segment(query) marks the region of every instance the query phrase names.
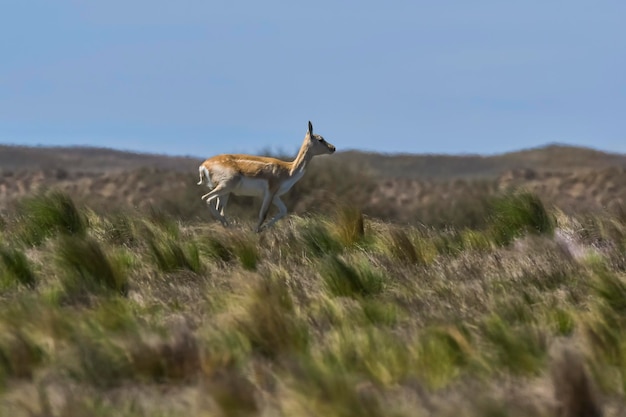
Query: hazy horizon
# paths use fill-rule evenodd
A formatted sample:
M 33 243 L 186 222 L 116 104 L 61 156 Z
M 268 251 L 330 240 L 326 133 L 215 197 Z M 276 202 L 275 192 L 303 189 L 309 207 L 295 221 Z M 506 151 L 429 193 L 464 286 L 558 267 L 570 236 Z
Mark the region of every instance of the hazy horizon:
M 390 155 L 391 156 L 399 155 L 420 156 L 446 156 L 455 157 L 472 156 L 485 157 L 496 156 L 514 153 L 544 149 L 551 147 L 567 147 L 599 152 L 614 155 L 621 155 L 626 156 L 626 152 L 620 152 L 602 149 L 591 146 L 574 145 L 563 143 L 554 142 L 526 148 L 513 149 L 502 152 L 486 153 L 471 153 L 467 152 L 451 153 L 421 152 L 385 152 L 350 148 L 336 151 L 337 153 L 358 152 L 372 154 Z M 68 144 L 66 145 L 24 144 L 0 143 L 0 146 L 52 149 L 83 149 L 104 150 L 125 153 L 187 158 L 198 158 L 202 159 L 213 155 L 176 154 L 128 149 L 94 145 L 76 145 Z M 296 156 L 297 149 L 292 152 L 284 152 L 280 150 L 275 150 L 261 148 L 249 153 L 254 154 L 270 154 L 274 156 L 283 157 L 287 158 Z

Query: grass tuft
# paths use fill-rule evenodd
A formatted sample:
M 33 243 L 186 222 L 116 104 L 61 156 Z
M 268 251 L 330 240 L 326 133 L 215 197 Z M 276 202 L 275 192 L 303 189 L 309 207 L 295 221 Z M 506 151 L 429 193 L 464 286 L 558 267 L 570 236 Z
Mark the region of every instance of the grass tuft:
M 20 215 L 18 229 L 18 234 L 23 242 L 28 245 L 35 246 L 39 245 L 46 239 L 58 232 L 67 235 L 76 235 L 81 236 L 85 234 L 87 227 L 87 223 L 83 214 L 79 211 L 70 197 L 62 192 L 55 191 L 47 194 L 26 198 L 20 201 L 18 207 Z
M 354 266 L 347 263 L 338 257 L 333 255 L 328 255 L 322 262 L 320 272 L 330 292 L 336 296 L 342 296 L 353 297 L 362 296 L 366 297 L 379 294 L 384 290 L 384 278 L 382 274 L 373 268 L 370 264 L 362 262 Z
M 306 326 L 297 315 L 293 301 L 285 280 L 281 277 L 272 275 L 262 279 L 254 288 L 250 302 L 247 307 L 245 316 L 238 323 L 238 328 L 248 339 L 253 350 L 265 357 L 275 360 L 286 354 L 305 351 L 309 342 L 309 336 Z
M 137 232 L 133 221 L 129 216 L 124 213 L 115 213 L 105 225 L 104 236 L 105 240 L 110 243 L 122 246 L 122 245 L 131 247 L 136 245 L 138 243 Z
M 47 398 L 14 416 L 71 414 L 144 416 L 149 415 L 351 415 L 559 415 L 555 404 L 574 404 L 589 386 L 598 386 L 598 401 L 610 415 L 624 408 L 626 385 L 626 280 L 621 246 L 625 227 L 618 219 L 593 216 L 589 228 L 563 212 L 558 222 L 564 233 L 552 238 L 549 226 L 537 228 L 530 202 L 523 200 L 524 215 L 493 206 L 493 217 L 476 228 L 395 225 L 367 217 L 363 236 L 360 213 L 352 209 L 326 217 L 295 217 L 258 236 L 240 225 L 227 229 L 202 223 L 183 225 L 178 218 L 157 213 L 139 218 L 133 211 L 99 214 L 86 207 L 85 231 L 71 234 L 54 226 L 41 245 L 23 248 L 21 213 L 8 214 L 0 248 L 0 413 L 36 395 L 37 385 L 45 387 Z M 547 348 L 557 339 L 584 349 L 584 361 L 564 354 L 555 391 L 550 388 Z M 590 372 L 568 372 L 576 366 L 588 364 Z M 578 254 L 565 249 L 564 245 L 581 246 Z M 515 238 L 515 246 L 499 247 Z
M 164 232 L 171 236 L 173 238 L 179 238 L 180 232 L 179 224 L 176 220 L 171 214 L 159 207 L 151 205 L 148 211 L 148 217 L 150 224 L 156 226 Z
M 553 310 L 549 312 L 548 317 L 548 324 L 551 325 L 557 335 L 562 336 L 571 336 L 576 328 L 576 323 L 575 319 L 574 314 L 562 308 L 558 308 Z
M 26 256 L 20 250 L 0 247 L 0 259 L 4 267 L 0 272 L 5 272 L 2 274 L 5 280 L 6 280 L 20 284 L 30 288 L 34 288 L 37 282 L 36 277 Z
M 364 221 L 362 212 L 358 208 L 351 206 L 342 206 L 337 209 L 334 222 L 332 224 L 333 230 L 339 241 L 345 246 L 352 246 L 360 242 L 364 238 L 365 234 Z
M 148 243 L 153 259 L 160 270 L 164 272 L 174 272 L 184 270 L 188 270 L 199 274 L 203 269 L 198 247 L 194 242 L 181 243 L 167 236 L 157 237 L 153 236 L 149 238 Z
M 136 318 L 127 314 L 118 315 L 114 310 L 111 315 L 118 316 L 115 321 L 122 321 L 111 326 L 109 319 L 103 316 L 94 316 L 86 318 L 73 328 L 70 337 L 75 354 L 65 366 L 74 377 L 84 380 L 99 388 L 107 388 L 119 386 L 125 381 L 136 381 L 153 383 L 158 382 L 186 381 L 197 374 L 200 364 L 197 341 L 186 324 L 180 321 L 160 331 L 150 330 L 140 331 Z M 110 307 L 102 312 L 112 311 Z
M 66 295 L 78 301 L 89 294 L 99 294 L 108 293 L 126 295 L 128 291 L 128 282 L 125 269 L 119 261 L 106 253 L 98 241 L 90 238 L 72 237 L 65 237 L 58 242 L 57 261 L 62 273 L 62 282 Z
M 622 316 L 626 313 L 626 282 L 616 274 L 608 270 L 606 266 L 596 261 L 592 266 L 595 277 L 592 285 L 599 298 L 612 313 Z
M 239 261 L 244 269 L 252 271 L 257 269 L 257 265 L 259 261 L 260 257 L 259 249 L 257 244 L 250 239 L 241 238 L 236 240 L 234 244 L 233 250 L 239 260 Z
M 403 228 L 397 227 L 391 227 L 389 230 L 389 239 L 387 243 L 387 247 L 395 259 L 406 265 L 427 265 L 434 257 L 434 245 L 430 244 L 424 236 L 420 235 L 413 241 L 409 235 Z M 431 250 L 428 249 L 431 245 Z
M 309 361 L 300 361 L 293 373 L 302 377 L 296 383 L 301 393 L 306 400 L 308 410 L 315 410 L 314 415 L 333 415 L 339 417 L 359 416 L 368 417 L 377 417 L 387 415 L 381 403 L 379 394 L 374 386 L 366 382 L 359 384 L 359 380 L 353 375 L 343 371 L 340 367 L 328 363 Z
M 32 341 L 33 340 L 22 331 L 18 329 L 10 331 L 4 331 L 0 336 L 0 387 L 2 383 L 3 374 L 10 377 L 21 378 L 31 378 L 35 369 L 44 360 L 44 352 L 42 348 Z
M 514 239 L 526 233 L 546 235 L 551 235 L 554 231 L 554 219 L 548 212 L 540 199 L 534 194 L 527 192 L 519 192 L 505 195 L 494 199 L 492 207 L 491 230 L 497 243 L 501 245 L 507 245 Z
M 308 251 L 315 256 L 322 256 L 331 253 L 339 253 L 342 249 L 342 245 L 329 230 L 327 226 L 324 222 L 318 219 L 309 221 L 303 225 L 302 238 Z
M 70 340 L 75 350 L 74 361 L 65 364 L 71 376 L 78 380 L 84 381 L 99 388 L 111 388 L 119 385 L 121 381 L 132 377 L 132 371 L 130 359 L 122 345 L 113 340 L 103 329 L 92 323 L 88 323 L 88 328 L 76 328 Z
M 539 329 L 530 324 L 518 324 L 513 326 L 496 316 L 493 316 L 484 322 L 483 329 L 484 335 L 494 348 L 495 357 L 493 358 L 496 362 L 498 367 L 504 367 L 514 374 L 523 375 L 536 375 L 540 370 L 546 357 L 546 341 L 544 333 Z
M 385 325 L 390 326 L 395 325 L 398 321 L 399 314 L 398 307 L 392 303 L 382 302 L 375 299 L 362 299 L 361 304 L 363 312 L 369 323 L 376 325 Z
M 474 356 L 474 351 L 468 337 L 458 329 L 453 327 L 443 328 L 444 327 L 427 328 L 421 335 L 418 342 L 417 355 L 417 369 L 415 370 L 418 376 L 432 389 L 439 389 L 445 387 L 460 375 L 462 367 L 466 366 Z

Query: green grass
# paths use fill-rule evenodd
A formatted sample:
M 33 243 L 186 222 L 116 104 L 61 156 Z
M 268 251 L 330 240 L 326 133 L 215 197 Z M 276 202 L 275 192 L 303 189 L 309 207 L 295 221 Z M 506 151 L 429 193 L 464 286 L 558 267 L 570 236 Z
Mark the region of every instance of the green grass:
M 3 378 L 11 377 L 12 378 L 32 378 L 34 371 L 43 363 L 44 355 L 43 349 L 32 340 L 33 339 L 19 329 L 15 329 L 11 331 L 0 336 L 0 388 L 3 384 Z
M 315 256 L 322 256 L 329 253 L 336 253 L 342 249 L 342 244 L 335 235 L 330 231 L 327 223 L 318 219 L 310 219 L 301 225 L 303 229 L 301 232 L 303 242 L 305 245 L 305 250 Z
M 552 235 L 555 226 L 553 217 L 546 209 L 543 203 L 536 195 L 526 192 L 517 192 L 495 198 L 492 204 L 492 212 L 491 229 L 496 242 L 500 244 L 508 244 L 515 238 L 527 233 Z
M 152 256 L 155 263 L 162 272 L 173 272 L 183 270 L 187 270 L 198 273 L 202 270 L 203 266 L 201 260 L 198 246 L 193 242 L 189 242 L 183 243 L 170 237 L 161 237 L 163 238 L 150 237 L 148 243 Z
M 279 275 L 271 275 L 261 279 L 254 287 L 244 314 L 237 322 L 237 327 L 247 338 L 253 351 L 272 360 L 278 360 L 283 355 L 289 355 L 306 349 L 309 341 L 308 330 L 296 312 L 293 300 L 283 277 Z
M 104 249 L 101 243 L 94 239 L 73 236 L 61 238 L 58 243 L 57 256 L 57 262 L 63 287 L 68 299 L 79 300 L 94 294 L 103 294 L 108 293 L 126 295 L 128 291 L 128 280 L 123 263 L 120 262 Z
M 28 245 L 38 245 L 51 236 L 57 233 L 69 235 L 84 235 L 87 227 L 86 219 L 83 213 L 79 211 L 72 199 L 65 194 L 55 191 L 27 198 L 19 202 L 18 213 L 18 224 L 19 236 L 24 243 Z
M 28 259 L 24 253 L 18 249 L 13 249 L 0 247 L 0 273 L 2 278 L 0 281 L 4 283 L 4 285 L 11 285 L 11 283 L 20 284 L 33 289 L 37 283 L 36 276 Z
M 330 255 L 323 260 L 320 266 L 320 272 L 329 290 L 332 294 L 337 296 L 356 297 L 361 296 L 366 297 L 375 295 L 381 293 L 384 288 L 384 278 L 383 274 L 365 261 L 361 261 L 355 265 L 349 264 L 337 256 Z
M 394 228 L 390 230 L 390 239 L 391 241 L 389 246 L 392 252 L 397 259 L 405 263 L 412 264 L 416 264 L 423 260 L 418 256 L 418 252 L 416 248 L 405 231 L 399 228 Z
M 427 225 L 394 225 L 364 216 L 358 210 L 342 204 L 328 217 L 292 217 L 257 235 L 246 225 L 224 228 L 213 223 L 183 222 L 169 213 L 154 209 L 143 218 L 138 212 L 99 213 L 79 207 L 60 193 L 28 198 L 21 206 L 30 210 L 4 214 L 0 270 L 0 415 L 126 415 L 130 416 L 257 415 L 413 416 L 558 415 L 555 396 L 572 408 L 581 397 L 613 416 L 626 406 L 626 277 L 619 245 L 625 225 L 620 217 L 557 216 L 559 227 L 569 227 L 584 256 L 573 256 L 554 233 L 557 217 L 532 195 L 508 194 L 489 208 L 491 214 L 477 228 Z M 554 352 L 552 347 L 561 343 L 572 350 Z M 576 358 L 572 373 L 566 365 L 570 358 Z
M 337 239 L 345 246 L 355 245 L 362 241 L 365 235 L 363 213 L 357 208 L 353 206 L 340 206 L 337 210 L 335 217 L 332 223 Z

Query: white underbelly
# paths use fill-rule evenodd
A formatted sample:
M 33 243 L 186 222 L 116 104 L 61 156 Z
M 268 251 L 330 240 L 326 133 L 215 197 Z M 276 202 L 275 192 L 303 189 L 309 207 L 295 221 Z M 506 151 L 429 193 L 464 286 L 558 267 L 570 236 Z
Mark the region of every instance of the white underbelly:
M 268 187 L 267 181 L 263 179 L 245 178 L 244 176 L 239 183 L 232 191 L 233 194 L 241 196 L 246 196 L 259 197 L 263 196 Z
M 249 178 L 243 177 L 237 185 L 232 191 L 233 194 L 241 196 L 247 196 L 262 197 L 269 188 L 268 180 L 263 179 Z M 276 194 L 280 196 L 289 191 L 293 186 L 302 176 L 304 172 L 300 172 L 285 180 L 280 186 Z

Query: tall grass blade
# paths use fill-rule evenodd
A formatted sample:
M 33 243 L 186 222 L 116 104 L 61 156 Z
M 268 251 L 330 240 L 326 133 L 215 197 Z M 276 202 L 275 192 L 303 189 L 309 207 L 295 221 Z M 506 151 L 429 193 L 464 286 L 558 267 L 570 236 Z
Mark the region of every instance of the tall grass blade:
M 333 229 L 339 240 L 344 246 L 351 246 L 360 242 L 363 238 L 365 234 L 363 214 L 358 208 L 351 206 L 341 206 L 337 211 L 336 218 L 332 225 Z
M 149 241 L 149 247 L 157 266 L 164 272 L 172 272 L 184 270 L 188 270 L 197 273 L 202 272 L 202 264 L 200 259 L 198 247 L 192 241 L 186 244 L 182 244 L 166 236 L 160 237 L 152 237 Z
M 305 228 L 302 233 L 302 238 L 309 252 L 316 256 L 322 256 L 331 253 L 339 253 L 342 249 L 342 245 L 333 235 L 322 221 L 317 220 L 317 221 L 308 222 L 305 226 Z
M 71 237 L 66 237 L 59 242 L 58 257 L 58 262 L 62 270 L 62 282 L 68 295 L 83 296 L 90 293 L 99 294 L 109 292 L 125 295 L 128 290 L 128 283 L 126 274 L 121 265 L 115 262 L 107 254 L 98 241 L 89 238 Z
M 292 298 L 284 280 L 271 276 L 263 279 L 254 289 L 251 301 L 246 310 L 246 316 L 239 323 L 239 329 L 249 340 L 253 350 L 266 357 L 275 360 L 286 354 L 293 354 L 301 352 L 307 348 L 309 341 L 308 329 L 301 320 L 297 317 Z
M 24 253 L 17 249 L 13 249 L 2 247 L 0 247 L 0 259 L 4 265 L 5 275 L 11 280 L 15 282 L 26 286 L 30 288 L 34 288 L 36 284 L 36 277 L 31 267 L 29 262 Z
M 534 194 L 527 192 L 519 192 L 510 194 L 494 199 L 493 203 L 491 225 L 494 236 L 498 244 L 508 244 L 514 239 L 526 233 L 551 235 L 554 231 L 554 219 L 548 212 L 540 199 Z
M 383 291 L 384 283 L 384 279 L 380 272 L 374 270 L 370 265 L 363 265 L 353 266 L 348 264 L 338 257 L 330 254 L 323 262 L 321 266 L 320 272 L 328 288 L 333 295 L 353 297 L 362 296 L 370 296 L 378 294 Z
M 18 209 L 20 213 L 19 222 L 19 235 L 24 242 L 29 245 L 39 245 L 46 239 L 56 233 L 60 233 L 68 235 L 77 235 L 81 236 L 85 234 L 87 227 L 87 223 L 83 214 L 78 210 L 73 201 L 68 195 L 58 191 L 54 191 L 47 194 L 26 198 L 20 201 Z

